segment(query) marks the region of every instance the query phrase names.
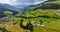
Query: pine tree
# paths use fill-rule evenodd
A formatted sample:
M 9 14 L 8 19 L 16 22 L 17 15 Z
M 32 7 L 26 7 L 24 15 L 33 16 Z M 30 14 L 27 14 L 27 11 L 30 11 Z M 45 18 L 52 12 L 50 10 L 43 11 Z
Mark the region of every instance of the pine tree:
M 30 21 L 29 21 L 26 26 L 26 28 L 32 32 L 33 30 L 33 26 Z

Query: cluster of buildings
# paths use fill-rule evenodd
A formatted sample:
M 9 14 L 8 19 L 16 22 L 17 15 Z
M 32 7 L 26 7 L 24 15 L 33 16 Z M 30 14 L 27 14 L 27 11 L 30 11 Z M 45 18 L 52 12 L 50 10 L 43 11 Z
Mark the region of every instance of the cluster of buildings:
M 45 26 L 42 21 L 37 21 L 39 22 L 32 21 L 31 24 L 33 24 L 35 26 L 40 26 L 44 27 Z
M 10 21 L 9 19 L 13 17 L 14 16 L 5 16 L 7 17 L 0 18 L 0 23 L 2 23 L 5 22 L 3 23 Z

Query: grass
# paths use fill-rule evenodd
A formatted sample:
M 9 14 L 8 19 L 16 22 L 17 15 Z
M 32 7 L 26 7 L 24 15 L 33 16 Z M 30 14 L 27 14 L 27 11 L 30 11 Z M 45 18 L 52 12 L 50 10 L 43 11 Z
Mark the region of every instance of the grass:
M 60 21 L 57 21 L 57 22 L 45 23 L 45 27 L 35 26 L 33 32 L 60 32 Z
M 0 32 L 2 32 L 1 29 Z
M 60 32 L 60 30 L 58 30 L 50 28 L 44 28 L 37 26 L 38 27 L 34 27 L 34 31 L 32 32 Z
M 60 32 L 60 19 L 48 18 L 30 18 L 31 23 L 33 21 L 39 22 L 37 21 L 42 20 L 44 25 L 46 26 L 44 27 L 38 26 L 34 26 L 33 31 L 34 32 Z M 25 21 L 29 19 L 25 19 L 24 22 L 28 22 L 27 21 Z
M 34 26 L 34 28 L 33 32 L 60 32 L 60 19 L 48 18 L 30 18 L 31 23 L 32 21 L 36 21 L 36 22 L 40 20 L 42 20 L 44 23 L 45 27 L 43 28 L 39 26 Z M 4 26 L 6 30 L 7 29 L 9 31 L 14 32 L 18 32 L 16 31 L 21 32 L 23 31 L 22 27 L 21 29 L 19 25 L 20 23 L 20 19 L 22 18 L 13 17 L 8 20 L 12 20 L 8 22 L 7 21 L 4 25 L 4 23 L 0 24 L 0 28 L 4 28 Z M 24 23 L 25 25 L 28 21 L 28 19 L 23 18 L 25 23 Z M 12 22 L 16 22 L 17 20 L 17 24 L 15 25 L 11 25 L 14 23 Z M 14 21 L 13 20 L 14 18 Z M 49 22 L 49 23 L 48 24 L 48 22 Z
M 33 32 L 58 32 L 56 31 L 60 32 L 59 29 L 60 31 L 60 19 L 48 18 L 30 18 L 31 23 L 33 21 L 39 22 L 37 21 L 42 20 L 44 23 L 44 25 L 47 25 L 43 28 L 38 26 L 34 26 L 34 28 Z M 0 24 L 0 28 L 4 28 L 8 30 L 8 31 L 15 32 L 22 32 L 23 30 L 24 29 L 20 28 L 19 24 L 20 26 L 20 22 L 21 18 L 13 17 L 9 19 L 10 21 L 5 23 L 4 25 L 4 23 Z M 55 14 L 57 10 L 48 9 L 44 10 L 40 9 L 35 10 L 37 11 L 31 11 L 27 14 L 24 14 L 30 16 L 28 17 L 32 16 L 40 16 L 47 15 L 51 17 L 52 16 L 56 16 L 53 14 Z M 23 18 L 24 22 L 23 24 L 25 25 L 28 21 L 30 19 L 27 19 Z M 17 20 L 17 24 L 16 25 L 12 25 L 14 21 L 15 23 Z M 46 14 L 45 15 L 45 13 L 46 13 Z M 35 15 L 33 15 L 33 14 L 34 14 Z M 58 25 L 57 26 L 57 24 L 58 24 Z
M 55 0 L 57 1 L 47 2 L 44 4 L 60 4 L 60 0 Z
M 13 17 L 9 19 L 11 20 L 11 21 L 4 23 L 0 24 L 0 28 L 4 28 L 9 31 L 14 32 L 22 32 L 22 28 L 20 28 L 19 24 L 20 26 L 20 22 L 21 18 L 14 17 Z M 16 25 L 13 25 L 14 22 L 16 22 L 17 21 Z M 14 18 L 14 21 L 12 20 L 10 19 L 13 19 Z
M 55 29 L 60 30 L 60 20 L 59 22 L 58 21 L 56 22 L 47 23 L 46 25 L 46 28 L 51 28 Z
M 46 26 L 44 27 L 38 26 L 34 26 L 33 28 L 33 32 L 60 32 L 60 19 L 56 19 L 51 17 L 55 17 L 56 15 L 54 14 L 58 14 L 57 15 L 58 18 L 60 18 L 60 8 L 59 10 L 51 9 L 46 9 L 44 10 L 40 9 L 36 9 L 38 10 L 34 10 L 25 12 L 25 14 L 23 15 L 30 17 L 31 17 L 44 16 L 45 15 L 50 17 L 52 18 L 46 18 L 42 17 L 34 18 L 30 18 L 31 23 L 33 21 L 39 22 L 38 21 L 42 20 L 44 25 Z M 23 30 L 20 26 L 19 27 L 21 18 L 15 17 L 9 18 L 10 21 L 5 23 L 0 24 L 0 28 L 4 28 L 8 30 L 8 31 L 15 32 L 23 32 Z M 44 3 L 46 4 L 60 4 L 60 0 L 56 0 L 58 1 L 48 2 Z M 23 24 L 26 25 L 26 23 L 27 23 L 29 19 L 27 19 L 23 18 L 24 22 Z M 16 25 L 13 25 L 14 22 L 17 22 Z M 10 11 L 9 15 L 11 13 Z M 5 13 L 7 13 L 6 11 Z M 8 12 L 9 12 L 9 11 L 8 10 Z M 19 15 L 20 15 L 20 14 L 19 13 Z M 0 30 L 0 32 L 1 32 L 1 31 Z
M 30 17 L 32 16 L 32 17 L 35 17 L 35 16 L 43 16 L 46 15 L 48 16 L 51 17 L 51 18 L 30 18 L 31 23 L 32 21 L 35 21 L 38 22 L 39 20 L 42 20 L 44 23 L 45 26 L 44 28 L 39 26 L 34 26 L 33 32 L 60 32 L 60 19 L 55 19 L 55 18 L 52 18 L 53 17 L 57 16 L 55 14 L 58 13 L 58 16 L 57 17 L 59 18 L 60 16 L 59 15 L 60 13 L 59 12 L 60 12 L 60 10 L 54 10 L 54 9 L 45 9 L 46 10 L 38 9 L 34 11 L 28 11 L 26 12 L 27 14 L 24 15 Z M 24 19 L 24 22 L 28 22 L 27 20 L 29 19 Z M 58 11 L 58 12 L 57 12 Z M 58 16 L 59 16 L 59 17 Z M 24 24 L 25 24 L 25 23 Z
M 35 17 L 36 16 L 41 16 L 46 15 L 51 16 L 55 16 L 55 14 L 56 10 L 52 9 L 48 9 L 44 10 L 40 9 L 38 9 L 34 11 L 30 11 L 26 12 L 25 16 L 31 17 L 31 16 Z

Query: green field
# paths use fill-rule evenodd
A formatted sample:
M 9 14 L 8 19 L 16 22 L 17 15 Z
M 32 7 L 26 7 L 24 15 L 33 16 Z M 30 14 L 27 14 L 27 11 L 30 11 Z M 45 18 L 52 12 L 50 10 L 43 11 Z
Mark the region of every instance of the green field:
M 40 26 L 34 26 L 33 24 L 33 32 L 60 32 L 60 9 L 49 9 L 51 8 L 47 9 L 43 9 L 45 10 L 38 8 L 39 7 L 41 6 L 39 4 L 38 7 L 37 6 L 36 10 L 32 9 L 31 8 L 35 8 L 33 7 L 30 8 L 30 11 L 28 8 L 27 11 L 26 11 L 22 14 L 20 14 L 20 13 L 16 15 L 12 15 L 12 13 L 8 11 L 4 11 L 4 14 L 10 16 L 14 16 L 6 20 L 10 20 L 8 22 L 4 22 L 0 23 L 0 28 L 3 28 L 7 30 L 7 31 L 14 32 L 18 32 L 29 31 L 27 32 L 31 31 L 27 29 L 24 29 L 20 27 L 21 19 L 23 19 L 23 25 L 26 25 L 29 20 L 31 21 L 29 22 L 33 22 L 33 21 L 37 22 L 41 20 L 42 20 L 42 21 L 45 26 L 44 27 Z M 44 3 L 44 5 L 52 5 L 53 4 L 60 5 L 60 0 L 55 0 L 57 1 L 52 1 L 48 2 L 50 1 Z M 14 26 L 13 23 L 15 22 L 17 22 Z M 1 29 L 0 32 L 2 32 Z M 22 16 L 24 17 L 19 17 Z

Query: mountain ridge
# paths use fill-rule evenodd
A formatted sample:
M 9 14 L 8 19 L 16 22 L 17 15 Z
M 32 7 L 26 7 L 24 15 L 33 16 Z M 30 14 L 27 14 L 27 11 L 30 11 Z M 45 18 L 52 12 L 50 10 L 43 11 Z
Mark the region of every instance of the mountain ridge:
M 12 10 L 6 8 L 6 6 L 5 8 L 3 4 L 0 4 L 0 18 L 7 16 L 4 14 L 4 11 L 9 11 L 13 12 L 13 15 L 17 14 L 19 12 Z

